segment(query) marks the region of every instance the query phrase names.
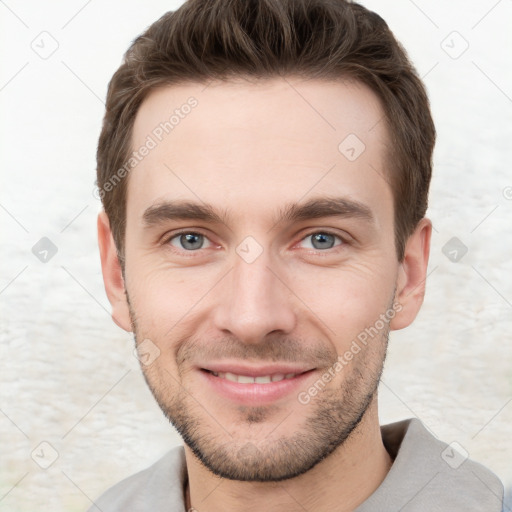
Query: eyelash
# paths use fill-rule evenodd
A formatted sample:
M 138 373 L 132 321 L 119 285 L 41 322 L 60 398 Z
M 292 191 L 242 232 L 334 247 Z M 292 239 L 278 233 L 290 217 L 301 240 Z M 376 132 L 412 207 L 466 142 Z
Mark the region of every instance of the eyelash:
M 320 254 L 324 253 L 328 253 L 348 244 L 347 239 L 329 230 L 315 230 L 304 235 L 299 242 L 301 242 L 314 235 L 321 234 L 333 237 L 341 242 L 331 248 L 322 250 L 320 249 L 307 249 L 308 251 Z M 171 245 L 170 242 L 182 235 L 190 234 L 203 236 L 206 239 L 212 243 L 207 236 L 199 231 L 182 230 L 164 238 L 162 244 L 165 245 Z M 191 255 L 200 251 L 202 249 L 192 250 L 179 249 L 172 246 L 173 249 L 183 253 L 190 253 Z

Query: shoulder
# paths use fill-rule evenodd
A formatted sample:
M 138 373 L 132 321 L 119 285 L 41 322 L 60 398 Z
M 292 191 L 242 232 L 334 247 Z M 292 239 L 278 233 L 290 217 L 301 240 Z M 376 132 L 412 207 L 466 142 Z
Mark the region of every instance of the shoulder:
M 121 481 L 109 489 L 97 499 L 87 512 L 140 512 L 150 510 L 154 512 L 164 511 L 173 512 L 180 512 L 184 511 L 183 494 L 183 486 L 186 474 L 186 466 L 183 446 L 177 446 L 151 466 Z M 175 504 L 175 508 L 169 508 L 169 504 Z
M 467 512 L 477 511 L 502 512 L 503 485 L 496 475 L 480 464 L 468 458 L 466 450 L 458 443 L 447 444 L 439 440 L 416 418 L 381 427 L 383 441 L 387 449 L 395 460 L 387 476 L 378 489 L 361 507 L 362 512 L 378 505 L 379 510 L 397 510 L 404 506 L 407 510 L 422 512 L 463 510 Z

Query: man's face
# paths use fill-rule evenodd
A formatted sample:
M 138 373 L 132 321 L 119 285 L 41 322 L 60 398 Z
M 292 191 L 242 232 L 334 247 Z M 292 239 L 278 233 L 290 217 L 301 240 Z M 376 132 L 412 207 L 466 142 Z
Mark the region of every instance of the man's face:
M 372 403 L 384 360 L 389 326 L 378 321 L 393 308 L 399 268 L 394 245 L 393 202 L 385 168 L 387 134 L 381 106 L 376 97 L 366 86 L 351 82 L 297 81 L 289 78 L 250 83 L 241 81 L 166 87 L 152 92 L 138 111 L 133 134 L 133 149 L 143 146 L 157 127 L 192 97 L 198 101 L 131 172 L 128 183 L 125 258 L 125 285 L 137 343 L 152 364 L 141 364 L 146 379 L 158 403 L 199 459 L 217 475 L 240 480 L 278 480 L 304 473 L 344 442 Z M 353 343 L 364 331 L 374 333 L 355 351 Z M 309 391 L 326 372 L 331 375 L 316 391 Z M 130 330 L 129 321 L 120 313 L 116 321 Z

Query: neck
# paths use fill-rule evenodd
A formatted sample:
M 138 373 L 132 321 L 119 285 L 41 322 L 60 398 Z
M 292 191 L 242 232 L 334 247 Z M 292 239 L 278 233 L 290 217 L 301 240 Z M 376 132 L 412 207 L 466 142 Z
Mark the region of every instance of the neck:
M 264 510 L 271 512 L 283 511 L 292 512 L 302 512 L 307 509 L 322 512 L 336 510 L 340 512 L 352 511 L 369 497 L 380 486 L 391 466 L 392 460 L 383 445 L 377 413 L 377 402 L 375 398 L 360 423 L 345 442 L 329 456 L 303 475 L 280 482 L 245 482 L 229 480 L 215 476 L 201 464 L 186 445 L 185 450 L 189 484 L 186 491 L 186 510 L 207 510 L 211 512 L 232 512 L 242 510 L 248 512 Z

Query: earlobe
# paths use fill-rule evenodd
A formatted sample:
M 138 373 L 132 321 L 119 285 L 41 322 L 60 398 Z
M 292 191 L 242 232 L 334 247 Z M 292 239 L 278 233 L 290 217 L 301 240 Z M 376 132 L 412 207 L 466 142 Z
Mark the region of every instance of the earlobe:
M 395 301 L 401 305 L 400 312 L 391 320 L 390 327 L 393 330 L 398 330 L 410 325 L 417 315 L 423 302 L 425 291 L 426 277 L 430 248 L 430 242 L 432 229 L 432 225 L 429 219 L 424 218 L 418 224 L 416 228 L 407 241 L 403 260 L 400 265 L 396 288 Z
M 120 263 L 116 248 L 110 227 L 109 219 L 103 210 L 98 216 L 97 226 L 98 228 L 98 240 L 104 284 L 107 296 L 112 307 L 112 318 L 117 325 L 128 332 L 132 331 L 131 321 L 126 293 L 124 280 Z

